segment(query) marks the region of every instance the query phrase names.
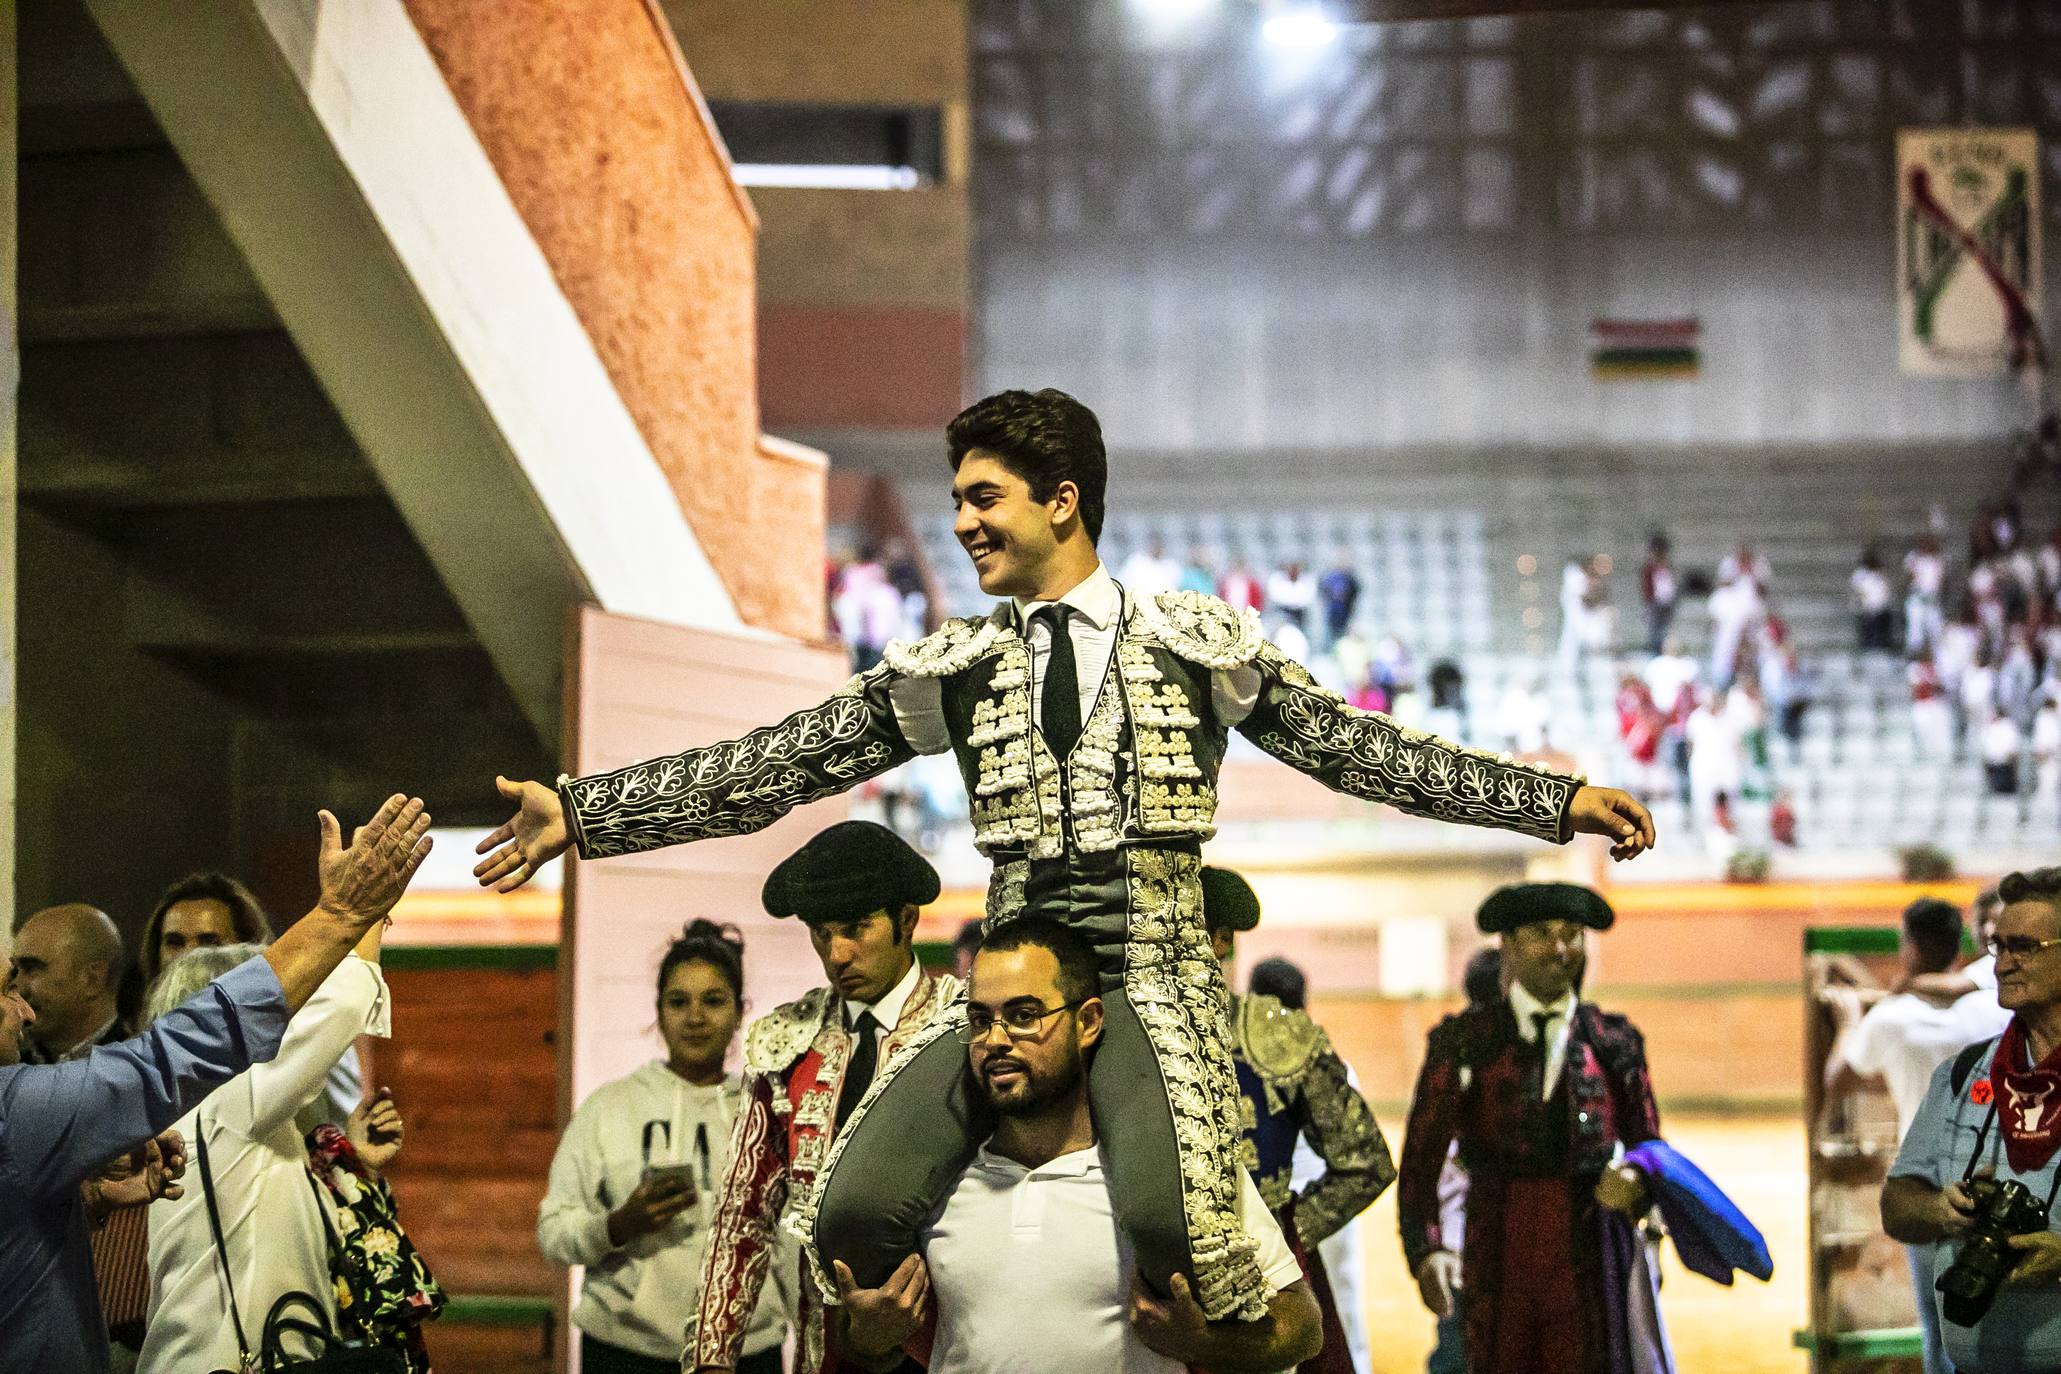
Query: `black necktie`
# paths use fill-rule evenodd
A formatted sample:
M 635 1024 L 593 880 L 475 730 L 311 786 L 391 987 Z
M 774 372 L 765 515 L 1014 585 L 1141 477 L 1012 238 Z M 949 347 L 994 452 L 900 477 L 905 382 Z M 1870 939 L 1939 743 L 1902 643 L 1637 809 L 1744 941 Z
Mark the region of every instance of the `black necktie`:
M 840 1088 L 836 1124 L 840 1129 L 849 1118 L 872 1081 L 877 1067 L 878 1049 L 876 1033 L 879 1024 L 870 1011 L 861 1011 L 851 1029 L 855 1039 Z
M 1068 627 L 1069 607 L 1056 604 L 1039 609 L 1034 618 L 1045 622 L 1050 630 L 1050 644 L 1041 693 L 1041 729 L 1047 744 L 1055 757 L 1063 761 L 1069 756 L 1082 731 L 1078 678 L 1074 652 Z

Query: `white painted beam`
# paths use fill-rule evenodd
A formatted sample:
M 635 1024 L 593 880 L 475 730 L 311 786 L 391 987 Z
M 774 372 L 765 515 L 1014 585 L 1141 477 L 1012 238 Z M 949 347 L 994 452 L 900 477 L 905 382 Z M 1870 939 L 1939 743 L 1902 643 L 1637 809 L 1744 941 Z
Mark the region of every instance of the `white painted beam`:
M 741 630 L 741 620 L 593 347 L 398 0 L 86 0 L 91 13 L 223 223 L 530 719 L 549 741 L 558 738 L 564 612 L 575 601 L 695 628 Z

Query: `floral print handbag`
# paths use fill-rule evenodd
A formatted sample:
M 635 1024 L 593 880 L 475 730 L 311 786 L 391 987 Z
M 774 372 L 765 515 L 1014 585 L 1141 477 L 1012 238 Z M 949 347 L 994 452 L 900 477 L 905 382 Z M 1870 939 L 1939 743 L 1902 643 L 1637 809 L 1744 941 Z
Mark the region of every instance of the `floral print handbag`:
M 441 1314 L 446 1296 L 399 1223 L 392 1186 L 368 1173 L 343 1131 L 327 1123 L 308 1134 L 308 1162 L 311 1188 L 327 1195 L 335 1210 L 320 1207 L 329 1241 L 330 1264 L 340 1328 L 376 1346 L 405 1354 L 410 1374 L 432 1374 L 421 1326 Z

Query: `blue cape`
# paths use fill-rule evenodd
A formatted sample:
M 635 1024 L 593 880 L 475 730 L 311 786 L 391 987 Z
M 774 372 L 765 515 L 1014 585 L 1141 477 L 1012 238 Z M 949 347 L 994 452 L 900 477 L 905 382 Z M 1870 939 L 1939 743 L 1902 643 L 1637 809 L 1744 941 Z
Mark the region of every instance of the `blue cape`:
M 1772 1260 L 1762 1234 L 1738 1208 L 1698 1167 L 1663 1141 L 1653 1139 L 1628 1151 L 1625 1161 L 1642 1170 L 1684 1266 L 1721 1284 L 1731 1285 L 1735 1269 L 1767 1282 L 1773 1273 Z

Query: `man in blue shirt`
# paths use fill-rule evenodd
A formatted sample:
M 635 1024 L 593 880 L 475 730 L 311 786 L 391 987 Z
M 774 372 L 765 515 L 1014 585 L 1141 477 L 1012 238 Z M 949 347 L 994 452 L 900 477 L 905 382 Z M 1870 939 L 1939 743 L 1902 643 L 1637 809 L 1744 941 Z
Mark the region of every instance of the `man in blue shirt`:
M 2061 867 L 2008 875 L 1998 887 L 2005 906 L 1987 943 L 1996 968 L 2000 1006 L 2014 1015 L 2003 1035 L 1942 1064 L 1935 1071 L 1882 1192 L 1882 1220 L 1889 1235 L 1910 1245 L 1931 1247 L 1932 1272 L 1943 1275 L 1954 1262 L 1976 1216 L 1965 1182 L 1975 1172 L 2021 1183 L 2039 1200 L 2053 1199 L 2061 1155 Z M 1972 1327 L 1942 1319 L 1946 1355 L 1959 1374 L 2029 1374 L 2061 1368 L 2061 1237 L 2050 1215 L 2046 1228 L 2010 1238 L 2018 1259 L 1986 1314 Z
M 386 917 L 431 846 L 423 802 L 396 795 L 344 848 L 336 819 L 322 811 L 318 904 L 259 957 L 237 967 L 133 1040 L 93 1049 L 84 1059 L 53 1065 L 22 1065 L 23 1040 L 36 1015 L 19 996 L 11 963 L 0 991 L 0 1370 L 60 1374 L 105 1374 L 109 1349 L 97 1299 L 80 1185 L 105 1163 L 163 1132 L 222 1083 L 276 1054 L 287 1021 L 374 924 Z

